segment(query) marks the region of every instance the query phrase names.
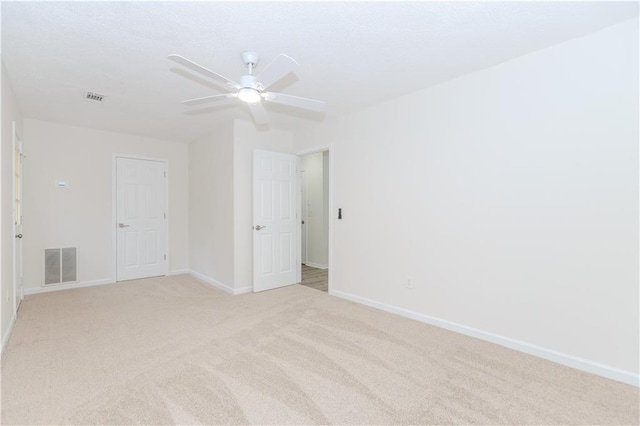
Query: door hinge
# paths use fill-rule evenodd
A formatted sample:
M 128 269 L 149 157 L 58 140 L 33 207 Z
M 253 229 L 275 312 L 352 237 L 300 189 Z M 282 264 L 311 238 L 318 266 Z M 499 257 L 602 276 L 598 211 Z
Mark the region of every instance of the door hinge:
M 166 213 L 163 214 L 165 221 L 166 219 Z
M 164 170 L 163 174 L 166 179 L 167 176 L 167 172 L 165 171 Z
M 165 253 L 164 258 L 165 262 L 166 261 L 167 257 Z

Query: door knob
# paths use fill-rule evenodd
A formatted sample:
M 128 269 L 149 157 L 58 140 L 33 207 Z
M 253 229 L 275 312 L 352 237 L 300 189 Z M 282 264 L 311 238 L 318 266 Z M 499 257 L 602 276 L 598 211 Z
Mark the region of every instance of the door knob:
M 120 224 L 119 222 L 118 227 L 121 228 L 129 227 L 130 225 L 125 224 L 121 223 Z
M 23 234 L 21 233 L 17 234 L 16 233 L 15 238 L 21 239 L 23 238 Z
M 259 231 L 260 230 L 266 228 L 266 226 L 264 226 L 256 225 L 255 228 L 255 230 Z

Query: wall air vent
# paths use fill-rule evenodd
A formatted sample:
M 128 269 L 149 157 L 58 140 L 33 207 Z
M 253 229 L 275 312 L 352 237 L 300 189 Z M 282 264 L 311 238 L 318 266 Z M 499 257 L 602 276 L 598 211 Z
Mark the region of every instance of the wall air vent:
M 88 91 L 86 94 L 85 99 L 88 101 L 102 103 L 104 99 L 104 95 L 97 93 Z
M 67 283 L 77 281 L 77 247 L 70 247 L 68 248 L 44 249 L 44 285 Z

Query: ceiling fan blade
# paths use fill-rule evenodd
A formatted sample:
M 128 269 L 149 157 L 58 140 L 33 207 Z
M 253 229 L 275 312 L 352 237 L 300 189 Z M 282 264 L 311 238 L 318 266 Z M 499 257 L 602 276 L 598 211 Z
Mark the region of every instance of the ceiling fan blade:
M 280 54 L 258 75 L 256 80 L 262 84 L 262 88 L 266 89 L 290 73 L 295 71 L 299 64 L 292 58 L 284 54 Z
M 264 94 L 264 100 L 271 102 L 305 109 L 317 112 L 324 112 L 326 106 L 325 102 L 311 99 L 288 95 L 280 93 L 268 92 Z
M 182 104 L 191 106 L 194 105 L 198 105 L 211 102 L 217 102 L 225 100 L 232 99 L 236 98 L 235 94 L 228 93 L 230 94 L 215 95 L 181 101 Z
M 269 124 L 269 119 L 266 111 L 263 106 L 261 102 L 255 103 L 247 103 L 252 115 L 254 120 L 257 125 L 265 125 Z
M 190 69 L 217 81 L 222 82 L 236 89 L 242 88 L 239 84 L 221 75 L 216 73 L 193 62 L 179 55 L 172 54 L 168 56 L 168 59 L 174 62 L 184 66 Z

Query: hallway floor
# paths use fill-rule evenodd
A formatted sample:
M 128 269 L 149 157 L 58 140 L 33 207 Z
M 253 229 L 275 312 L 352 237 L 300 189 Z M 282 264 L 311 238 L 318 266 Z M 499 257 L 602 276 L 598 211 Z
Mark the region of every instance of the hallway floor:
M 328 292 L 328 269 L 321 269 L 308 266 L 303 264 L 302 267 L 302 280 L 300 284 L 308 287 L 316 289 L 321 291 Z

